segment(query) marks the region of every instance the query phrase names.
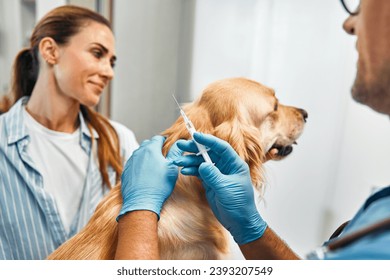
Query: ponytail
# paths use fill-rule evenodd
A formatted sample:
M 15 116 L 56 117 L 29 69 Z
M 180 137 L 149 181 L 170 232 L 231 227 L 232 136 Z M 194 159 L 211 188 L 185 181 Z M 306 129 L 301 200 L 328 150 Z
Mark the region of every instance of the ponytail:
M 0 97 L 0 114 L 7 112 L 10 109 L 11 105 L 11 101 L 8 95 L 7 95 Z
M 38 76 L 39 66 L 37 57 L 35 51 L 30 49 L 26 48 L 19 52 L 16 58 L 14 63 L 13 74 L 13 80 L 12 84 L 11 89 L 15 102 L 24 96 L 30 96 L 35 85 Z
M 14 62 L 10 95 L 2 97 L 0 101 L 0 109 L 3 113 L 9 110 L 9 108 L 21 98 L 25 96 L 30 96 L 37 80 L 39 68 L 39 64 L 36 51 L 26 48 L 20 51 L 16 57 Z

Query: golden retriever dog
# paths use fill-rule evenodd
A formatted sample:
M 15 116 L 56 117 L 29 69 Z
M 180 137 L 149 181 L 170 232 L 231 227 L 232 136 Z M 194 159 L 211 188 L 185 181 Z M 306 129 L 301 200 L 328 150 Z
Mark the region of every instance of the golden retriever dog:
M 307 115 L 305 110 L 280 104 L 273 90 L 255 81 L 244 78 L 231 78 L 214 82 L 207 87 L 196 101 L 182 107 L 199 132 L 212 134 L 229 142 L 241 158 L 248 163 L 254 188 L 260 190 L 263 184 L 262 167 L 264 162 L 271 159 L 279 160 L 291 153 L 293 145 L 301 134 L 303 130 Z M 161 259 L 223 259 L 228 258 L 230 242 L 225 230 L 213 215 L 206 199 L 204 190 L 198 178 L 179 174 L 176 186 L 172 194 L 163 207 L 158 225 L 159 246 Z M 47 259 L 114 259 L 117 243 L 117 225 L 116 218 L 121 208 L 122 201 L 120 185 L 116 185 L 97 207 L 96 211 L 85 228 L 51 254 Z M 165 155 L 172 144 L 179 139 L 189 139 L 190 136 L 185 127 L 183 120 L 180 116 L 173 125 L 161 134 L 167 137 L 162 151 Z

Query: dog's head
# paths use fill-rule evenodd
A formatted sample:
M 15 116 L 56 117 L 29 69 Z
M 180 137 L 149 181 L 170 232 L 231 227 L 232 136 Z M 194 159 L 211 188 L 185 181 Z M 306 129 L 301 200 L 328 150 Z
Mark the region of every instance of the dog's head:
M 263 181 L 261 166 L 267 160 L 279 160 L 290 154 L 297 139 L 302 133 L 307 116 L 306 110 L 280 104 L 273 90 L 255 81 L 242 78 L 231 78 L 214 82 L 206 87 L 202 94 L 195 102 L 185 105 L 183 109 L 199 132 L 212 134 L 230 143 L 241 158 L 247 162 L 250 168 L 251 175 L 254 186 L 259 187 Z M 185 127 L 183 120 L 180 116 L 177 121 L 162 134 L 167 137 L 163 151 L 165 153 L 174 142 L 179 139 L 189 139 L 190 136 Z

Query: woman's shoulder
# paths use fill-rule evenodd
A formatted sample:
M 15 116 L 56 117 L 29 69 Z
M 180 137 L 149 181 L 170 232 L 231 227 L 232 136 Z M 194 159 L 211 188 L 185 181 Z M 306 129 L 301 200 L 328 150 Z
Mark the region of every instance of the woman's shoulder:
M 136 138 L 134 132 L 124 125 L 118 122 L 111 120 L 110 119 L 110 124 L 113 126 L 117 133 L 119 137 L 119 138 L 128 139 L 126 140 L 136 141 Z
M 124 125 L 118 122 L 111 120 L 110 119 L 110 124 L 113 126 L 117 133 L 119 138 L 121 151 L 121 155 L 122 155 L 125 161 L 129 158 L 133 151 L 138 148 L 139 145 L 136 139 L 134 132 Z
M 23 97 L 14 104 L 6 111 L 0 112 L 0 138 L 4 138 L 6 136 L 5 134 L 14 138 L 21 133 L 24 134 L 20 136 L 24 137 L 25 131 L 23 127 L 24 125 L 23 109 L 24 107 L 23 105 L 28 101 L 28 97 Z
M 5 121 L 5 114 L 7 113 L 4 113 L 0 115 L 0 142 L 3 142 L 4 141 L 6 137 L 6 133 L 4 125 Z

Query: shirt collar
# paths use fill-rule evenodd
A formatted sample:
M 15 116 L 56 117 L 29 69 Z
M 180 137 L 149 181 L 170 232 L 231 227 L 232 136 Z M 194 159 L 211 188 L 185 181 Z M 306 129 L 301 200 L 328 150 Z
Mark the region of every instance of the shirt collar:
M 92 135 L 90 129 L 89 129 L 87 124 L 81 111 L 79 113 L 80 127 L 82 134 L 88 137 L 88 138 L 92 138 L 92 136 L 93 134 L 93 138 L 97 139 L 100 137 L 94 128 L 92 128 Z
M 28 101 L 28 97 L 22 97 L 21 99 L 16 102 L 5 116 L 5 126 L 8 132 L 8 144 L 12 144 L 21 140 L 28 136 L 28 132 L 24 124 L 23 107 L 27 102 Z
M 26 96 L 19 99 L 9 111 L 5 116 L 5 125 L 8 132 L 8 144 L 12 144 L 21 140 L 25 138 L 29 135 L 25 125 L 24 124 L 23 106 L 28 102 L 29 97 Z M 92 135 L 82 114 L 81 111 L 79 113 L 80 127 L 82 134 L 90 140 L 92 137 L 96 139 L 100 137 L 93 127 L 92 130 Z

